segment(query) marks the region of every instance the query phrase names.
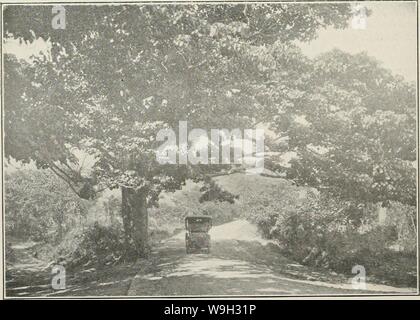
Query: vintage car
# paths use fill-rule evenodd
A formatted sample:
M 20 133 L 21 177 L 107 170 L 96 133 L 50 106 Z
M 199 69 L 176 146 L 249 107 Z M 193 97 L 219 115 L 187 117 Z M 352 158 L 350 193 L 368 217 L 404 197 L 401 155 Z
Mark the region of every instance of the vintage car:
M 189 216 L 185 218 L 185 224 L 186 232 L 185 236 L 186 244 L 186 253 L 210 253 L 210 236 L 208 233 L 212 226 L 212 221 L 211 217 L 207 216 Z

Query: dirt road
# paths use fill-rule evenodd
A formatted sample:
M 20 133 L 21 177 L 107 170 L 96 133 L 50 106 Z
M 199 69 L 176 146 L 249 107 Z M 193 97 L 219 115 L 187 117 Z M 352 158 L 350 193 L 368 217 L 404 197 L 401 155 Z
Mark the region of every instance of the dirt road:
M 366 290 L 354 290 L 349 279 L 344 276 L 333 273 L 311 269 L 295 263 L 280 255 L 276 246 L 260 238 L 254 226 L 243 220 L 239 220 L 216 227 L 211 230 L 212 242 L 212 252 L 208 254 L 185 254 L 184 234 L 181 233 L 165 241 L 153 251 L 149 260 L 139 261 L 137 265 L 138 273 L 132 281 L 128 292 L 128 296 L 150 296 L 233 295 L 322 295 L 333 294 L 340 295 L 345 294 L 412 293 L 414 289 L 408 288 L 397 288 L 381 285 L 367 284 Z

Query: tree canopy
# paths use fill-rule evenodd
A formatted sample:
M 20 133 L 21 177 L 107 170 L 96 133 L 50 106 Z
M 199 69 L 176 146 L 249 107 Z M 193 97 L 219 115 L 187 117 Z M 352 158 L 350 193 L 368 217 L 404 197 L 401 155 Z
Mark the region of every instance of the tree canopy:
M 363 53 L 354 55 L 335 50 L 320 56 L 308 64 L 305 85 L 296 89 L 292 96 L 273 102 L 272 107 L 281 104 L 277 110 L 270 108 L 269 117 L 274 117 L 273 125 L 278 132 L 282 132 L 289 138 L 288 149 L 296 151 L 297 155 L 287 175 L 298 183 L 315 187 L 346 200 L 352 200 L 360 203 L 379 202 L 386 206 L 392 201 L 398 201 L 412 206 L 416 206 L 416 171 L 415 167 L 416 153 L 416 92 L 415 85 L 407 82 L 380 66 L 379 62 Z
M 325 6 L 313 4 L 304 7 L 288 4 L 260 5 L 220 5 L 98 6 L 68 6 L 66 12 L 66 30 L 54 30 L 50 27 L 52 6 L 26 7 L 8 7 L 5 11 L 5 35 L 32 41 L 36 37 L 49 38 L 52 44 L 52 60 L 38 56 L 32 65 L 23 64 L 10 58 L 5 59 L 6 79 L 6 154 L 20 160 L 35 159 L 40 166 L 54 167 L 57 160 L 66 165 L 74 159 L 69 150 L 73 148 L 83 149 L 97 157 L 95 177 L 107 186 L 147 187 L 151 195 L 156 195 L 162 188 L 169 189 L 177 186 L 192 172 L 191 168 L 156 165 L 154 157 L 156 131 L 166 126 L 175 127 L 179 120 L 188 120 L 189 125 L 201 128 L 250 127 L 260 120 L 254 115 L 260 106 L 254 94 L 270 83 L 272 74 L 278 72 L 275 61 L 269 53 L 274 50 L 284 50 L 286 45 L 294 40 L 307 41 L 314 38 L 318 29 L 326 26 L 345 27 L 350 14 L 350 6 L 342 4 Z M 129 157 L 136 158 L 135 165 L 130 161 Z M 288 83 L 293 80 L 283 79 Z

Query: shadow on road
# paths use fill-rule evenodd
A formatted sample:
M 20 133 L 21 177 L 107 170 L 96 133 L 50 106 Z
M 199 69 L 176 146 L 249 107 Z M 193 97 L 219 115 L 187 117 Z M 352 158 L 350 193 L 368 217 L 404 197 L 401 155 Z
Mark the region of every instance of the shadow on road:
M 250 241 L 226 239 L 212 241 L 212 250 L 210 254 L 185 254 L 185 244 L 181 236 L 177 236 L 165 242 L 152 253 L 150 259 L 139 261 L 137 266 L 139 271 L 133 280 L 128 292 L 128 296 L 171 296 L 175 295 L 186 296 L 208 295 L 212 296 L 219 295 L 327 295 L 337 294 L 384 293 L 391 291 L 389 287 L 382 286 L 374 288 L 376 292 L 353 290 L 348 279 L 341 275 L 333 275 L 329 273 L 311 269 L 295 263 L 280 255 L 272 244 L 262 244 L 256 241 Z

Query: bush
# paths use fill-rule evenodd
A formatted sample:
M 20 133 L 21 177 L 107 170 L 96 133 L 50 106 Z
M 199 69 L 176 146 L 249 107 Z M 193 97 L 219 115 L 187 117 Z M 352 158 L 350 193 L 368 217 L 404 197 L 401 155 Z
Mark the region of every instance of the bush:
M 25 241 L 60 242 L 66 233 L 82 220 L 86 215 L 86 201 L 81 200 L 63 181 L 51 172 L 47 170 L 23 169 L 10 173 L 5 176 L 5 228 L 8 237 L 12 236 Z
M 400 203 L 395 202 L 391 202 L 387 212 L 386 224 L 391 226 L 395 226 L 396 230 L 398 234 L 398 238 L 395 244 L 404 252 L 412 254 L 416 254 L 417 250 L 417 214 L 416 207 L 404 205 Z
M 124 260 L 131 260 L 136 258 L 134 246 L 132 246 L 127 250 L 124 240 L 123 232 L 118 227 L 112 226 L 103 226 L 96 223 L 89 226 L 84 230 L 78 231 L 74 233 L 70 233 L 58 247 L 56 253 L 57 259 L 57 263 L 66 265 L 70 269 L 76 268 L 80 266 L 94 266 L 99 267 L 105 265 L 109 265 L 118 263 Z
M 306 198 L 291 205 L 284 203 L 281 208 L 273 202 L 258 202 L 248 217 L 257 224 L 263 235 L 267 238 L 276 240 L 283 252 L 300 262 L 309 265 L 330 268 L 340 272 L 350 273 L 353 266 L 358 264 L 372 268 L 376 268 L 385 261 L 390 252 L 390 246 L 399 240 L 399 233 L 395 224 L 391 223 L 379 226 L 375 205 L 365 205 L 342 201 L 319 195 L 315 192 L 308 192 Z

